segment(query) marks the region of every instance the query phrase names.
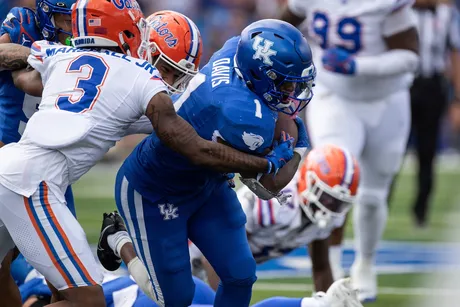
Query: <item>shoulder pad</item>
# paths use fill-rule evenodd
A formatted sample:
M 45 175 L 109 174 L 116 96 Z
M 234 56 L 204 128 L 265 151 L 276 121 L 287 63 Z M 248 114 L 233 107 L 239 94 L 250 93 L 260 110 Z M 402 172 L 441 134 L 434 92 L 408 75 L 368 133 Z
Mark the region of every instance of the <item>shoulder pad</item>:
M 30 48 L 34 41 L 42 39 L 42 36 L 38 27 L 36 23 L 36 16 L 34 12 L 30 9 L 26 8 L 14 7 L 8 14 L 6 18 L 3 22 L 0 29 L 0 34 L 2 35 L 6 33 L 10 36 L 11 42 L 25 46 Z

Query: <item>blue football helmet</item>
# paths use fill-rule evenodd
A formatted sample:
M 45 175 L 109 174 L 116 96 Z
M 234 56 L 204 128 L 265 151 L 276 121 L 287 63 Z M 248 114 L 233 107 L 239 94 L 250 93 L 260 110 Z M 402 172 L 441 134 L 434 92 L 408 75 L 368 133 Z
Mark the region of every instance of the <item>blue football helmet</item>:
M 290 24 L 279 20 L 266 19 L 252 23 L 242 31 L 235 58 L 236 70 L 246 83 L 247 87 L 255 93 L 272 109 L 290 115 L 294 115 L 303 109 L 313 97 L 312 89 L 316 75 L 316 70 L 312 60 L 311 49 L 306 39 L 299 30 Z
M 62 14 L 71 15 L 71 9 L 72 5 L 77 1 L 75 0 L 36 0 L 36 9 L 38 25 L 41 31 L 43 36 L 46 40 L 53 41 L 58 41 L 58 33 L 65 33 L 72 37 L 72 33 L 63 30 L 55 27 L 55 24 L 53 14 Z

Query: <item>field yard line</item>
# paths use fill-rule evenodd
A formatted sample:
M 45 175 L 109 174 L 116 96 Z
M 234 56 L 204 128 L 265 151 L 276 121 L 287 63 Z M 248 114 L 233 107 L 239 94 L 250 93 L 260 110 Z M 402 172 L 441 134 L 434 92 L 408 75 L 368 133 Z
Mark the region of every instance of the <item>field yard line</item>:
M 378 293 L 386 295 L 421 296 L 439 295 L 443 296 L 450 295 L 455 295 L 458 291 L 454 290 L 444 289 L 418 288 L 414 288 L 404 287 L 400 288 L 392 287 L 378 287 Z M 262 283 L 257 283 L 253 286 L 253 290 L 264 291 L 279 291 L 283 292 L 300 291 L 313 291 L 313 286 L 309 284 L 287 283 Z

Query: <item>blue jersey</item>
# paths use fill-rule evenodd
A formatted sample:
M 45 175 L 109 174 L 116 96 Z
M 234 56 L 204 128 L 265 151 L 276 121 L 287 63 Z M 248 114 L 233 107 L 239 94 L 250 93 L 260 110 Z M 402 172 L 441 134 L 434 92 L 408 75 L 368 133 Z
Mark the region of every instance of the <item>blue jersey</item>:
M 105 279 L 102 285 L 107 307 L 131 306 L 140 307 L 158 307 L 158 305 L 145 295 L 131 278 L 127 276 L 120 276 L 108 275 Z M 23 302 L 33 295 L 51 296 L 51 292 L 43 277 L 36 277 L 19 286 L 21 297 Z M 193 304 L 212 305 L 215 297 L 215 293 L 207 284 L 195 277 L 193 277 L 196 286 Z
M 40 98 L 29 96 L 15 87 L 11 76 L 11 72 L 3 70 L 0 74 L 0 141 L 6 144 L 19 141 L 28 119 L 33 115 L 38 108 L 40 102 Z M 8 34 L 12 43 L 20 44 L 27 47 L 31 47 L 32 43 L 36 40 L 41 40 L 42 37 L 36 23 L 35 13 L 31 10 L 27 8 L 21 8 L 15 7 L 9 12 L 0 29 L 0 36 Z
M 244 81 L 237 74 L 234 65 L 234 58 L 239 38 L 235 37 L 226 42 L 222 49 L 216 52 L 208 63 L 192 80 L 187 89 L 174 103 L 177 114 L 190 123 L 202 138 L 215 141 L 219 138 L 238 150 L 257 155 L 263 155 L 271 147 L 273 139 L 275 126 L 278 114 L 265 104 L 246 86 Z M 168 195 L 168 200 L 174 201 L 174 196 L 183 199 L 185 194 L 191 199 L 206 189 L 212 189 L 213 182 L 222 181 L 222 174 L 193 165 L 186 158 L 171 150 L 161 142 L 154 132 L 139 144 L 125 162 L 124 166 L 126 177 L 136 190 L 144 196 L 158 197 L 158 191 Z M 157 190 L 152 193 L 152 186 Z

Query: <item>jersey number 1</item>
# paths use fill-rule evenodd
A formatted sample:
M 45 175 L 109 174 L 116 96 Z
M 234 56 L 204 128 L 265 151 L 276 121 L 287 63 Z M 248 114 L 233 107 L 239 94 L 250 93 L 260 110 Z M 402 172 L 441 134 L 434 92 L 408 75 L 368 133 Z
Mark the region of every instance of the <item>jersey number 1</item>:
M 362 48 L 361 33 L 361 23 L 357 19 L 349 17 L 344 17 L 338 21 L 337 26 L 337 34 L 342 41 L 340 44 L 335 44 L 339 47 L 342 47 L 347 50 L 351 53 L 357 53 Z M 321 12 L 315 12 L 313 17 L 312 28 L 314 33 L 322 39 L 320 45 L 322 49 L 326 49 L 330 47 L 329 42 L 329 27 L 331 22 L 327 15 Z
M 100 94 L 109 70 L 109 67 L 102 57 L 92 55 L 84 54 L 72 61 L 69 65 L 66 72 L 68 74 L 75 74 L 76 79 L 76 84 L 73 90 L 68 94 L 61 94 L 56 101 L 56 108 L 76 113 L 82 113 L 92 109 Z M 86 68 L 85 73 L 84 68 Z

